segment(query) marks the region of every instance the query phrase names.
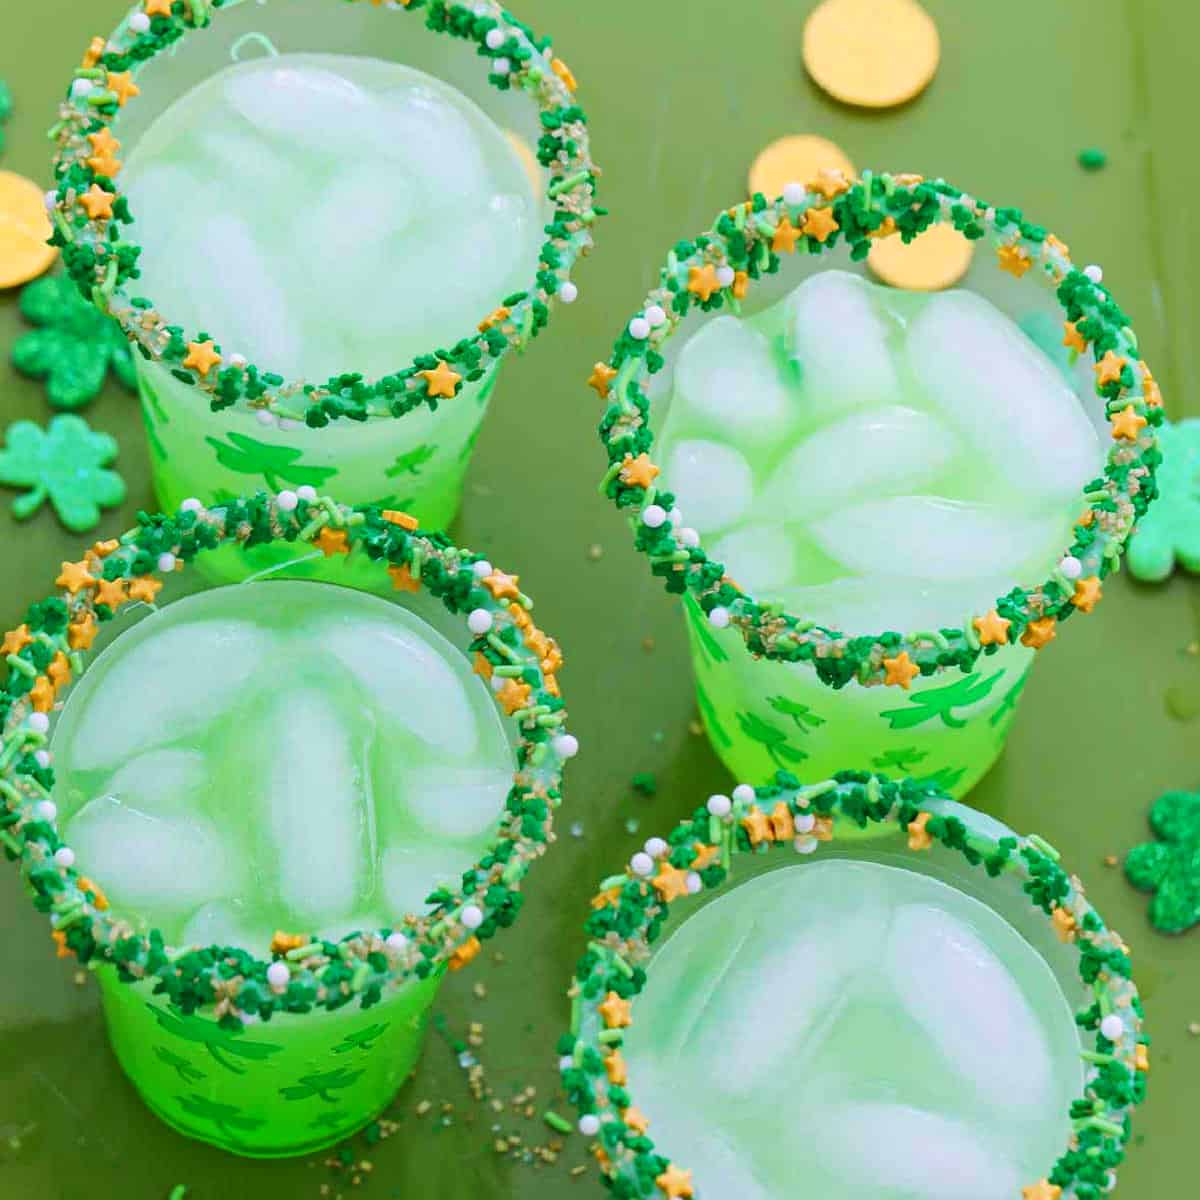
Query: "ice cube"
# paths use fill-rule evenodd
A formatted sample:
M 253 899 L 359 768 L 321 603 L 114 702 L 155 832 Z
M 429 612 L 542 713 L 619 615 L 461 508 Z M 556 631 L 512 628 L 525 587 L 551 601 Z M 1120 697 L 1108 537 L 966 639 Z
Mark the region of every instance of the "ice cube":
M 374 868 L 369 843 L 373 818 L 370 785 L 345 718 L 322 691 L 312 687 L 293 690 L 278 700 L 267 726 L 276 731 L 268 773 L 263 830 L 276 855 L 279 899 L 299 923 L 315 928 L 353 912 L 357 896 L 370 890 Z
M 902 389 L 888 341 L 895 329 L 885 318 L 875 300 L 876 287 L 857 275 L 839 270 L 826 270 L 812 276 L 799 286 L 785 302 L 790 354 L 800 367 L 804 393 L 804 417 L 820 422 L 868 404 L 874 406 L 897 402 Z
M 759 507 L 789 522 L 804 522 L 845 506 L 853 498 L 865 499 L 912 491 L 936 479 L 960 449 L 960 442 L 945 424 L 916 409 L 894 405 L 851 414 L 800 442 L 784 459 L 765 486 Z
M 712 433 L 724 435 L 740 446 L 757 447 L 773 443 L 785 435 L 796 417 L 767 337 L 733 316 L 722 315 L 700 328 L 681 350 L 675 368 L 675 394 L 673 405 L 682 408 L 678 418 L 690 417 Z
M 429 833 L 452 839 L 482 839 L 495 828 L 513 782 L 511 772 L 484 767 L 431 767 L 411 770 L 405 781 L 405 799 L 412 814 Z
M 106 793 L 126 804 L 133 804 L 143 812 L 156 812 L 169 807 L 180 808 L 205 786 L 210 775 L 204 755 L 198 752 L 179 750 L 154 750 L 141 755 L 120 767 L 112 776 L 105 789 Z
M 277 643 L 269 633 L 251 623 L 229 619 L 182 622 L 157 632 L 153 614 L 120 641 L 120 651 L 109 666 L 102 654 L 86 673 L 70 699 L 60 727 L 72 767 L 81 771 L 107 767 L 150 748 L 184 740 L 227 711 L 229 703 L 267 663 Z M 90 703 L 89 698 L 102 688 L 106 696 L 138 696 L 138 703 L 118 706 Z M 81 714 L 73 730 L 68 727 L 75 711 Z
M 1013 585 L 1040 582 L 1068 543 L 1072 514 L 1028 515 L 1005 510 L 1002 506 L 949 500 L 932 496 L 904 496 L 860 503 L 812 521 L 809 532 L 819 547 L 853 572 L 869 576 L 890 575 L 934 581 L 1005 578 Z M 1037 568 L 1037 577 L 1024 578 L 1022 574 Z
M 1065 503 L 1102 470 L 1104 452 L 1095 427 L 1058 370 L 1022 331 L 997 308 L 973 293 L 958 290 L 935 295 L 909 327 L 906 348 L 910 373 L 931 404 L 967 439 L 985 463 L 997 471 L 1014 493 Z
M 709 550 L 710 558 L 725 566 L 727 574 L 750 593 L 760 598 L 774 594 L 777 590 L 793 581 L 796 569 L 796 548 L 794 538 L 780 525 L 759 523 L 744 526 L 724 535 L 712 544 Z
M 820 1136 L 811 1139 L 810 1148 L 820 1166 L 841 1185 L 839 1195 L 877 1197 L 881 1200 L 962 1200 L 1012 1200 L 1028 1182 L 1014 1162 L 985 1141 L 984 1132 L 954 1118 L 895 1103 L 858 1102 L 823 1109 L 820 1115 Z
M 431 203 L 469 196 L 482 197 L 487 189 L 487 177 L 477 124 L 491 120 L 465 97 L 431 80 L 394 90 L 380 97 L 380 107 L 388 134 L 390 153 L 398 157 L 422 184 Z
M 214 895 L 229 894 L 240 885 L 242 874 L 240 855 L 222 836 L 214 824 L 201 814 L 185 809 L 156 808 L 151 812 L 107 794 L 91 801 L 65 825 L 65 839 L 75 852 L 78 869 L 102 886 L 117 911 L 137 916 L 152 924 L 182 916 Z
M 686 440 L 678 443 L 670 450 L 664 477 L 686 511 L 685 522 L 700 533 L 708 533 L 735 525 L 748 510 L 753 499 L 754 481 L 749 464 L 739 450 L 714 441 Z
M 213 945 L 224 947 L 231 946 L 245 950 L 260 957 L 267 957 L 275 929 L 268 923 L 254 920 L 250 915 L 244 902 L 238 899 L 222 899 L 209 902 L 198 909 L 188 921 L 179 939 L 180 946 L 207 947 Z
M 381 882 L 389 920 L 394 921 L 402 915 L 425 912 L 425 898 L 440 884 L 457 885 L 462 875 L 478 859 L 471 851 L 460 847 L 422 845 L 394 845 L 384 850 L 381 866 Z

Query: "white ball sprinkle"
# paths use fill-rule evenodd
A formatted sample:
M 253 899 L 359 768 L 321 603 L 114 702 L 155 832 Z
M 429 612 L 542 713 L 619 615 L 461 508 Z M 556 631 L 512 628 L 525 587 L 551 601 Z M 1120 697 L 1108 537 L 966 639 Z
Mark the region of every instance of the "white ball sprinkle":
M 44 733 L 48 731 L 49 727 L 49 719 L 46 713 L 39 712 L 33 712 L 28 716 L 27 721 L 28 728 L 35 733 Z
M 128 26 L 131 31 L 137 34 L 143 34 L 149 31 L 151 24 L 151 19 L 145 12 L 138 12 L 131 15 L 128 20 Z
M 558 292 L 559 297 L 563 303 L 570 304 L 574 303 L 578 297 L 579 292 L 577 285 L 573 282 L 568 280 L 560 285 Z
M 715 628 L 722 629 L 728 627 L 731 619 L 728 610 L 720 605 L 712 609 L 708 614 L 708 621 Z
M 296 489 L 297 495 L 301 500 L 310 503 L 315 502 L 317 498 L 317 493 L 315 488 L 310 485 L 302 485 Z
M 645 842 L 644 849 L 646 854 L 655 859 L 663 857 L 668 851 L 668 844 L 664 839 L 657 837 L 652 837 Z
M 649 876 L 654 870 L 654 862 L 652 858 L 644 852 L 638 852 L 633 855 L 630 861 L 630 866 L 632 870 L 636 875 L 644 877 Z
M 499 693 L 504 688 L 508 681 L 507 678 L 497 674 L 493 674 L 490 683 L 491 690 L 495 693 Z
M 1062 574 L 1069 580 L 1075 580 L 1081 577 L 1083 568 L 1080 560 L 1076 556 L 1067 555 L 1060 561 L 1059 568 Z
M 194 497 L 189 497 L 180 504 L 181 511 L 198 512 L 203 511 L 203 506 L 200 500 Z
M 296 493 L 290 490 L 284 490 L 279 492 L 276 498 L 278 507 L 281 511 L 288 512 L 294 511 L 298 505 L 299 499 Z
M 484 919 L 484 915 L 482 911 L 477 905 L 469 904 L 462 909 L 461 916 L 461 921 L 464 927 L 471 930 L 478 929 L 482 924 Z
M 695 529 L 688 527 L 683 527 L 676 530 L 678 542 L 683 546 L 689 548 L 694 548 L 700 545 L 700 535 Z
M 793 844 L 795 851 L 800 854 L 805 855 L 812 854 L 816 849 L 818 844 L 816 839 L 810 836 L 804 835 L 795 838 Z
M 482 608 L 477 608 L 470 612 L 467 619 L 469 631 L 478 636 L 488 633 L 493 628 L 494 620 L 490 612 Z
M 810 833 L 815 826 L 816 820 L 815 816 L 811 814 L 804 814 L 794 817 L 794 823 L 795 829 L 797 833 L 804 834 Z
M 274 961 L 267 967 L 267 980 L 270 986 L 277 991 L 281 991 L 285 989 L 290 980 L 290 971 L 286 964 L 280 961 Z
M 575 1064 L 573 1056 L 569 1055 L 563 1055 L 558 1062 L 558 1067 L 560 1071 L 565 1071 L 574 1068 Z
M 35 805 L 34 812 L 36 817 L 40 820 L 48 822 L 53 822 L 57 816 L 57 806 L 53 801 L 47 800 L 42 800 Z
M 75 862 L 75 854 L 69 847 L 63 846 L 54 852 L 54 862 L 59 866 L 63 868 L 69 868 L 73 866 Z
M 554 752 L 562 759 L 573 758 L 579 751 L 579 741 L 573 734 L 563 733 L 554 738 L 552 745 Z
M 659 528 L 666 522 L 668 515 L 665 509 L 661 506 L 657 504 L 650 504 L 642 512 L 642 521 L 648 528 Z
M 511 63 L 508 57 L 502 56 L 494 59 L 492 65 L 492 74 L 505 75 L 510 73 L 511 67 Z
M 791 206 L 799 206 L 805 202 L 807 189 L 801 182 L 792 181 L 784 185 L 782 195 L 785 203 Z
M 678 528 L 682 525 L 683 519 L 683 514 L 678 506 L 674 506 L 668 513 L 668 519 L 674 528 Z
M 229 355 L 229 362 L 231 366 L 238 368 L 243 368 L 248 365 L 248 359 L 243 355 L 239 353 L 234 353 Z
M 398 931 L 393 931 L 387 938 L 385 944 L 391 950 L 398 953 L 407 948 L 409 939 L 402 933 Z
M 1120 1017 L 1114 1013 L 1107 1016 L 1101 1021 L 1100 1032 L 1109 1042 L 1118 1042 L 1124 1034 L 1124 1025 Z
M 95 89 L 94 85 L 90 80 L 84 79 L 76 79 L 71 86 L 71 96 L 77 99 L 83 99 L 90 95 Z
M 736 273 L 733 267 L 727 264 L 718 267 L 716 273 L 718 283 L 723 287 L 728 287 L 732 286 L 736 278 Z
M 47 210 L 52 212 L 57 206 L 58 199 L 56 191 L 47 191 L 44 196 L 44 203 Z
M 630 336 L 639 341 L 648 339 L 652 327 L 648 321 L 643 315 L 632 319 L 629 324 L 628 329 Z
M 166 574 L 174 571 L 176 566 L 176 556 L 170 552 L 164 552 L 158 556 L 157 565 L 159 572 Z
M 593 1137 L 599 1132 L 601 1123 L 599 1118 L 594 1114 L 586 1114 L 580 1118 L 578 1124 L 579 1132 L 586 1137 Z
M 702 890 L 703 884 L 701 878 L 698 873 L 692 871 L 687 874 L 685 878 L 685 885 L 689 894 L 694 895 L 698 893 Z
M 44 749 L 40 749 L 35 752 L 34 757 L 39 767 L 46 768 L 50 766 L 51 758 L 50 752 Z
M 645 310 L 645 318 L 653 329 L 663 326 L 667 321 L 667 315 L 664 309 L 656 304 L 648 306 Z
M 495 50 L 502 46 L 506 42 L 506 37 L 503 31 L 498 28 L 494 28 L 488 31 L 485 41 L 488 48 Z
M 747 783 L 743 783 L 736 786 L 733 790 L 732 797 L 735 802 L 746 804 L 753 803 L 757 797 L 753 786 Z
M 721 794 L 714 794 L 708 798 L 706 805 L 708 811 L 711 815 L 721 818 L 728 816 L 732 809 L 732 802 L 729 796 Z
M 474 576 L 478 579 L 485 579 L 493 573 L 493 566 L 488 560 L 480 560 L 473 564 L 472 569 Z
M 1085 267 L 1084 272 L 1088 279 L 1097 284 L 1101 283 L 1103 279 L 1103 271 L 1100 265 L 1092 264 Z
M 265 409 L 257 409 L 255 413 L 255 418 L 259 424 L 265 427 L 269 426 L 273 427 L 276 423 L 274 415 Z

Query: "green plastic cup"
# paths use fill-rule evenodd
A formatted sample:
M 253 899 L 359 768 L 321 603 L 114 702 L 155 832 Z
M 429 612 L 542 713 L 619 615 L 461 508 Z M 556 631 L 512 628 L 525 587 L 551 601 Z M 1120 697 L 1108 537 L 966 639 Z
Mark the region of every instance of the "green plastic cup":
M 530 600 L 480 556 L 455 547 L 441 534 L 425 535 L 402 513 L 261 494 L 206 508 L 188 506 L 170 515 L 147 516 L 119 540 L 97 543 L 76 563 L 64 564 L 55 593 L 30 609 L 23 624 L 5 639 L 10 669 L 0 695 L 0 843 L 22 871 L 37 910 L 49 917 L 57 949 L 97 973 L 114 1053 L 151 1110 L 178 1131 L 244 1156 L 279 1157 L 306 1153 L 337 1142 L 379 1115 L 414 1068 L 421 1051 L 432 1004 L 446 971 L 468 965 L 485 941 L 516 920 L 523 877 L 550 841 L 553 811 L 561 801 L 562 766 L 579 746 L 568 732 L 555 673 L 562 663 L 556 644 L 533 625 Z M 466 650 L 505 714 L 516 768 L 499 826 L 486 851 L 456 882 L 435 884 L 422 912 L 391 914 L 391 926 L 323 937 L 319 928 L 274 936 L 269 961 L 240 946 L 172 945 L 128 911 L 116 916 L 104 894 L 105 879 L 65 843 L 58 824 L 52 740 L 57 713 L 92 656 L 136 614 L 144 617 L 190 588 L 179 568 L 223 547 L 236 555 L 257 541 L 337 547 L 336 555 L 394 582 L 401 602 L 442 633 L 455 615 L 467 628 Z

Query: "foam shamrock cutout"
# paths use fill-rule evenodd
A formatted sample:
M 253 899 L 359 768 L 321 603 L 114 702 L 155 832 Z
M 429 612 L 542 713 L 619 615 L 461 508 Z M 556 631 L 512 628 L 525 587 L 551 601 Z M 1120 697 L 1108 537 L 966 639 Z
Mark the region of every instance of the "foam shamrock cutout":
M 130 348 L 118 325 L 84 300 L 72 282 L 66 276 L 52 276 L 31 282 L 21 293 L 20 310 L 28 321 L 39 327 L 18 338 L 11 351 L 14 367 L 31 378 L 47 380 L 47 397 L 54 408 L 72 410 L 84 406 L 100 393 L 110 369 L 120 382 L 132 389 L 135 385 L 135 373 Z
M 107 434 L 92 431 L 82 418 L 74 415 L 54 416 L 45 430 L 31 421 L 17 421 L 6 430 L 6 445 L 0 452 L 0 484 L 31 489 L 13 501 L 14 515 L 20 520 L 28 519 L 49 499 L 62 523 L 73 532 L 82 532 L 98 525 L 101 507 L 118 506 L 125 498 L 126 488 L 119 474 L 106 468 L 117 457 L 117 442 Z
M 1135 529 L 1128 546 L 1128 563 L 1133 574 L 1139 579 L 1158 582 L 1167 578 L 1177 563 L 1189 572 L 1200 573 L 1200 419 L 1193 418 L 1175 423 L 1165 423 L 1158 433 L 1163 459 L 1158 475 L 1160 494 Z
M 1154 802 L 1149 819 L 1151 827 L 1160 840 L 1139 845 L 1130 850 L 1125 862 L 1125 872 L 1128 879 L 1138 889 L 1154 893 L 1149 910 L 1152 924 L 1162 932 L 1180 933 L 1200 922 L 1200 793 L 1168 792 Z

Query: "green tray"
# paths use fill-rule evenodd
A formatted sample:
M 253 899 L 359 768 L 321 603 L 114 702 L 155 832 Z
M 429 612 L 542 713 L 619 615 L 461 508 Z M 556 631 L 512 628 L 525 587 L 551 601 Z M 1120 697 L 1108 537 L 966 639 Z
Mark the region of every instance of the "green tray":
M 9 966 L 0 998 L 0 1200 L 162 1200 L 181 1182 L 192 1199 L 320 1200 L 321 1189 L 388 1200 L 558 1200 L 569 1186 L 582 1198 L 602 1195 L 599 1182 L 567 1179 L 566 1167 L 587 1161 L 583 1138 L 570 1134 L 558 1166 L 532 1166 L 495 1153 L 494 1138 L 512 1132 L 534 1146 L 554 1136 L 537 1119 L 546 1107 L 560 1107 L 553 1044 L 568 1018 L 564 995 L 592 886 L 704 796 L 730 782 L 703 739 L 688 731 L 695 708 L 682 617 L 632 552 L 626 527 L 591 486 L 605 463 L 594 433 L 601 406 L 583 381 L 645 291 L 667 247 L 741 196 L 748 162 L 770 139 L 796 131 L 834 138 L 858 166 L 936 173 L 996 202 L 1016 204 L 1065 238 L 1077 262 L 1100 261 L 1119 301 L 1132 315 L 1172 416 L 1200 415 L 1195 336 L 1200 302 L 1200 162 L 1190 150 L 1200 8 L 1169 0 L 1071 2 L 924 0 L 941 28 L 944 61 L 929 91 L 905 109 L 870 115 L 835 105 L 807 82 L 799 57 L 807 0 L 576 3 L 558 0 L 512 0 L 519 17 L 548 32 L 581 81 L 611 216 L 600 231 L 598 255 L 579 272 L 580 302 L 562 311 L 524 359 L 507 364 L 471 470 L 457 539 L 516 565 L 568 656 L 563 685 L 585 750 L 570 771 L 558 845 L 532 878 L 528 907 L 498 949 L 449 981 L 438 1002 L 451 1039 L 484 1022 L 487 1080 L 503 1100 L 532 1084 L 536 1119 L 473 1104 L 455 1050 L 435 1031 L 417 1074 L 394 1108 L 399 1132 L 375 1149 L 355 1146 L 375 1167 L 359 1188 L 318 1161 L 247 1163 L 176 1135 L 146 1112 L 109 1053 L 94 982 L 78 987 L 9 869 L 0 870 L 0 926 Z M 1155 1200 L 1194 1192 L 1192 1109 L 1200 1045 L 1187 1026 L 1200 1018 L 1200 932 L 1170 940 L 1149 929 L 1145 903 L 1104 860 L 1147 838 L 1147 805 L 1166 789 L 1200 787 L 1200 722 L 1170 716 L 1167 693 L 1200 705 L 1200 658 L 1185 650 L 1200 637 L 1200 581 L 1177 578 L 1161 588 L 1139 588 L 1122 576 L 1107 586 L 1104 605 L 1043 653 L 1000 764 L 968 800 L 1022 831 L 1038 831 L 1061 849 L 1099 907 L 1131 943 L 1153 1040 L 1150 1092 L 1117 1194 L 1127 1200 Z M 16 101 L 0 166 L 46 180 L 53 108 L 90 37 L 115 27 L 126 0 L 11 0 L 0 13 L 0 66 Z M 85 539 L 64 532 L 48 511 L 20 526 L 0 491 L 0 627 L 9 628 Z M 113 386 L 85 415 L 118 438 L 129 501 L 100 528 L 118 531 L 153 502 L 136 400 Z M 0 296 L 0 423 L 49 417 L 41 388 L 10 371 L 6 351 L 23 327 L 12 292 Z M 1079 149 L 1093 144 L 1109 152 L 1109 166 L 1089 175 L 1075 163 Z M 629 779 L 643 769 L 659 778 L 654 800 L 636 797 Z M 1057 768 L 1066 743 L 1086 746 L 1073 778 Z

